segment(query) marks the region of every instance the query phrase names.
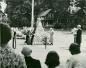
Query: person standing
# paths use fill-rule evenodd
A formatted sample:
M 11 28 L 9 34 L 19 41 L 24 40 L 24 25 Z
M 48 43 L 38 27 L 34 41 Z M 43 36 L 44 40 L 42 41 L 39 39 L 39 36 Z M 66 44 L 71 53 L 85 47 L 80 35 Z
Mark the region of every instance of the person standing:
M 50 41 L 49 39 L 50 45 L 53 45 L 53 39 L 54 31 L 51 27 L 50 30 Z
M 26 37 L 26 41 L 27 45 L 30 45 L 31 43 L 30 34 L 30 30 L 27 30 Z
M 30 30 L 30 37 L 31 45 L 32 45 L 34 37 L 35 31 L 34 27 L 31 27 Z
M 76 43 L 80 45 L 79 46 L 81 45 L 82 34 L 81 25 L 77 25 L 77 30 L 76 39 Z

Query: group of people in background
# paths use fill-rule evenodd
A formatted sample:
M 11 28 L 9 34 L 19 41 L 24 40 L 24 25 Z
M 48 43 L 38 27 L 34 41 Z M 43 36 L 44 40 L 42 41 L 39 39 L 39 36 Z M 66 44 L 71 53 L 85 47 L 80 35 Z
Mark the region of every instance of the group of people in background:
M 21 56 L 15 53 L 8 45 L 9 45 L 8 43 L 11 39 L 12 38 L 12 34 L 11 29 L 9 25 L 5 23 L 0 23 L 0 67 L 3 68 L 42 68 L 41 65 L 40 60 L 35 59 L 31 57 L 32 50 L 27 47 L 23 47 L 22 51 L 21 52 L 23 56 L 24 54 L 24 57 Z M 69 50 L 72 55 L 67 61 L 65 64 L 65 66 L 61 66 L 59 54 L 55 51 L 50 51 L 47 55 L 45 62 L 45 63 L 47 67 L 48 68 L 86 68 L 86 63 L 85 65 L 86 61 L 86 58 L 85 60 L 86 55 L 82 53 L 81 54 L 80 47 L 81 40 L 80 41 L 79 39 L 81 39 L 81 35 L 82 31 L 81 33 L 81 26 L 78 26 L 77 32 L 79 32 L 80 34 L 80 35 L 76 34 L 76 41 L 74 43 L 70 44 Z M 80 36 L 79 38 L 78 38 L 79 41 L 80 43 L 77 42 L 77 35 L 78 36 Z

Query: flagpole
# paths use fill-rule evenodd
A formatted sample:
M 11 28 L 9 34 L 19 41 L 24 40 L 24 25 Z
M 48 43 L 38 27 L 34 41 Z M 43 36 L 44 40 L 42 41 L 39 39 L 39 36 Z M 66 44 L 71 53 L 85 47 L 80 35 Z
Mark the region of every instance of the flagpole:
M 34 0 L 32 0 L 32 10 L 31 21 L 31 27 L 33 27 L 34 23 Z

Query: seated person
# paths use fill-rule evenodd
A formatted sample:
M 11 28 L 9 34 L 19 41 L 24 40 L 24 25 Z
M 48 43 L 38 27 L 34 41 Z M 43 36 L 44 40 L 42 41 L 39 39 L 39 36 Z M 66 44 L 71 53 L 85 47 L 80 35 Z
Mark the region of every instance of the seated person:
M 24 47 L 22 50 L 22 54 L 24 55 L 27 67 L 28 68 L 41 68 L 41 66 L 40 61 L 32 58 L 31 56 L 32 50 L 27 47 Z

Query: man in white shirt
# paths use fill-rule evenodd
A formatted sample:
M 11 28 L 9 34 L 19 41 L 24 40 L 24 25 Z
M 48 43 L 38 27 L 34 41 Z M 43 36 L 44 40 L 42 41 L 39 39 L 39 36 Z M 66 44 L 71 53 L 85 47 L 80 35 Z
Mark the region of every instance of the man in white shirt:
M 82 53 L 81 52 L 78 44 L 74 43 L 72 43 L 69 48 L 69 50 L 73 56 L 67 61 L 67 67 L 65 68 L 86 68 L 86 54 Z
M 77 32 L 77 28 L 74 27 L 72 30 L 72 32 L 74 36 L 74 43 L 76 43 L 76 38 Z

